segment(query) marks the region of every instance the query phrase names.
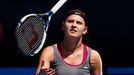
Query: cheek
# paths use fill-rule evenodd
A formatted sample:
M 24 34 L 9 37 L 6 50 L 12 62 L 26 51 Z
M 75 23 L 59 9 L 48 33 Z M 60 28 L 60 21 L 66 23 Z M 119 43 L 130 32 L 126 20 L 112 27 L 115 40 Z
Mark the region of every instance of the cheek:
M 66 32 L 65 31 L 67 30 L 65 26 L 63 26 L 62 29 L 62 31 Z
M 62 30 L 65 31 L 66 27 L 65 29 L 65 25 L 62 25 Z
M 64 25 L 62 28 L 63 31 L 69 30 L 71 27 L 68 25 Z

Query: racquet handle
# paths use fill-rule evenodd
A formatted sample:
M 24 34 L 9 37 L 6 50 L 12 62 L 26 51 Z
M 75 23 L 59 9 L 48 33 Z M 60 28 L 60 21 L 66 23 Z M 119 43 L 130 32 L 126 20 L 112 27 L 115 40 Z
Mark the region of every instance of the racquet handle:
M 52 11 L 53 15 L 64 3 L 68 0 L 59 0 L 50 11 Z

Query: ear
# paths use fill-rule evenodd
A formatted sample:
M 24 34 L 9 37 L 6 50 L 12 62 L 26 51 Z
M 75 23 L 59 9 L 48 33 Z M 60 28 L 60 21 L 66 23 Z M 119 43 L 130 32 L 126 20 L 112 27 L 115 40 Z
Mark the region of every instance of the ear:
M 88 30 L 88 27 L 86 26 L 83 32 L 84 36 L 87 32 Z

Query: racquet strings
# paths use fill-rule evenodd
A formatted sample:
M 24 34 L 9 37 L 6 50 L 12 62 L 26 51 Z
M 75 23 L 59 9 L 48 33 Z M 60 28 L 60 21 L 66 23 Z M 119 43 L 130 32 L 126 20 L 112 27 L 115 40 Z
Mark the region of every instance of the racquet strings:
M 43 20 L 40 20 L 42 19 L 36 16 L 31 16 L 25 19 L 28 19 L 24 21 L 21 25 L 17 31 L 17 38 L 19 47 L 21 50 L 23 54 L 27 55 L 34 54 L 34 51 L 37 50 L 37 49 L 40 45 L 42 41 L 44 34 L 44 24 Z

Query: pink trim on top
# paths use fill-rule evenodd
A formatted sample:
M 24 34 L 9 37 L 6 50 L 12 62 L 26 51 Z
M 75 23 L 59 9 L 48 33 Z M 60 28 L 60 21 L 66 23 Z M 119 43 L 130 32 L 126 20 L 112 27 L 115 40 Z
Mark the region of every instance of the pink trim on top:
M 57 45 L 57 49 L 60 55 L 61 59 L 63 62 L 64 63 L 70 66 L 79 66 L 85 63 L 88 55 L 88 53 L 86 45 L 83 44 L 83 50 L 84 50 L 83 54 L 83 58 L 81 63 L 76 65 L 77 64 L 70 64 L 64 61 L 61 51 L 61 46 L 59 45 Z

